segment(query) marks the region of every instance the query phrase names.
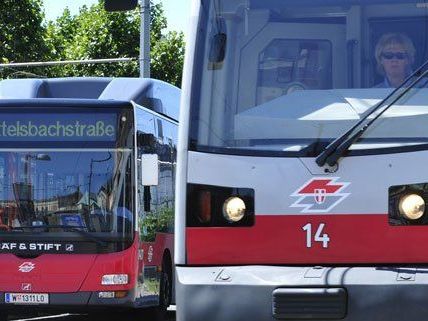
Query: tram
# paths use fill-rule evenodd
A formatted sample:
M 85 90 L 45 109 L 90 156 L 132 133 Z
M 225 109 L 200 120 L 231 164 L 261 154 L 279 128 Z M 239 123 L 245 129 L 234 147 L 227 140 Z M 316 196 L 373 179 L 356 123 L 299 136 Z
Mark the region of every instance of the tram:
M 179 130 L 176 223 L 177 321 L 361 320 L 423 320 L 428 313 L 428 254 L 424 246 L 428 239 L 428 174 L 425 170 L 428 157 L 428 50 L 428 5 L 425 1 L 395 0 L 193 0 L 191 21 L 184 76 Z

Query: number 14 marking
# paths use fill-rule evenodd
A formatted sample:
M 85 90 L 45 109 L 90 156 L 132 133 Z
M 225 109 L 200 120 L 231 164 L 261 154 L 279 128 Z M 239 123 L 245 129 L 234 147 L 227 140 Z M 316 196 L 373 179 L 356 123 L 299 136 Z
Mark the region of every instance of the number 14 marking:
M 324 233 L 323 235 L 323 231 L 325 227 L 325 223 L 321 223 L 318 227 L 316 232 L 314 236 L 312 233 L 312 225 L 313 224 L 309 223 L 303 227 L 302 228 L 306 233 L 306 247 L 308 248 L 312 248 L 313 244 L 313 242 L 322 242 L 323 248 L 328 248 L 328 245 L 330 241 L 328 234 Z

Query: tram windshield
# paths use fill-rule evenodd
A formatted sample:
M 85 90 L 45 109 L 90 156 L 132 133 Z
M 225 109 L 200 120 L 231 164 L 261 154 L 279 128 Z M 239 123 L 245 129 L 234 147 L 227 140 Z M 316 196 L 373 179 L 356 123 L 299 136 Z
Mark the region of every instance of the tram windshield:
M 195 150 L 231 153 L 296 153 L 302 156 L 317 156 L 325 146 L 345 132 L 407 79 L 410 75 L 428 60 L 428 2 L 399 0 L 202 0 L 203 13 L 199 28 L 203 30 L 196 45 L 195 63 L 196 73 L 192 99 L 190 147 Z M 428 143 L 428 80 L 423 78 L 374 123 L 350 150 L 360 150 L 409 147 Z

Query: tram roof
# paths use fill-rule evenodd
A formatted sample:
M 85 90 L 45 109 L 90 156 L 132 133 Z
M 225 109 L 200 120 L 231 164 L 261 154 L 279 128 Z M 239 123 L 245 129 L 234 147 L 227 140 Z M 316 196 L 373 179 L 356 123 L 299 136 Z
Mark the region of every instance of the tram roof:
M 265 8 L 270 6 L 285 5 L 311 6 L 315 6 L 344 5 L 362 5 L 385 4 L 400 4 L 411 3 L 415 4 L 424 1 L 410 0 L 262 0 L 250 0 L 249 3 L 250 8 Z

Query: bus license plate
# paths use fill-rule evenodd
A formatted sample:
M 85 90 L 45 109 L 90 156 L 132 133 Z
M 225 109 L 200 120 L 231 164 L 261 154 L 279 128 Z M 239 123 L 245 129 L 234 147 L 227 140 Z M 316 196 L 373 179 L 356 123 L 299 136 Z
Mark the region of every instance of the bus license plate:
M 31 293 L 5 293 L 5 303 L 14 304 L 44 304 L 48 304 L 49 302 L 49 295 L 47 294 Z

